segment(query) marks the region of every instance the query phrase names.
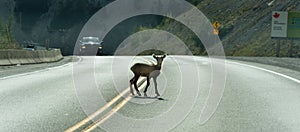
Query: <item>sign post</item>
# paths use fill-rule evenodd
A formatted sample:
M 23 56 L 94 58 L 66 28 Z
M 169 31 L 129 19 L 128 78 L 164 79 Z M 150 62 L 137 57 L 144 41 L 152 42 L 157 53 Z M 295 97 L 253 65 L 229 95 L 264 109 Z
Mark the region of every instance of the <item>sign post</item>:
M 284 38 L 287 39 L 300 39 L 300 13 L 298 12 L 289 12 L 277 11 L 273 11 L 272 14 L 272 19 L 271 36 L 272 38 L 276 38 L 278 39 L 276 42 L 276 56 L 279 57 L 280 57 L 280 39 Z M 287 54 L 291 54 L 293 53 L 289 53 Z M 292 48 L 292 46 L 289 47 Z M 291 49 L 290 51 L 292 51 Z

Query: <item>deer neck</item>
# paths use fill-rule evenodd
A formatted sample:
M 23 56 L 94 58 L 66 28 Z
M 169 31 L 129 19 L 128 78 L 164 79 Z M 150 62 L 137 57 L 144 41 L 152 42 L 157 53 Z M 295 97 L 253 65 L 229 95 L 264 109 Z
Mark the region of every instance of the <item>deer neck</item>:
M 155 66 L 155 70 L 161 70 L 161 64 L 159 62 L 157 65 L 153 65 Z

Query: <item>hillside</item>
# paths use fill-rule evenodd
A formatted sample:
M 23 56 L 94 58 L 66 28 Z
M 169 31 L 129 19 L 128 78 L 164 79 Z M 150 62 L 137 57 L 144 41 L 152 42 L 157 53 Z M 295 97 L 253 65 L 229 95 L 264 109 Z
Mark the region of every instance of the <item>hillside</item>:
M 275 41 L 277 40 L 272 40 L 270 36 L 271 24 L 271 13 L 273 10 L 280 11 L 300 11 L 300 1 L 296 0 L 287 0 L 289 1 L 275 0 L 269 7 L 268 3 L 272 0 L 256 0 L 258 1 L 248 0 L 239 1 L 233 0 L 227 0 L 225 3 L 224 0 L 204 0 L 196 6 L 212 21 L 219 21 L 222 25 L 220 32 L 220 36 L 225 49 L 227 55 L 236 56 L 275 56 Z M 294 42 L 287 40 L 283 40 L 281 47 L 281 56 L 294 56 L 292 57 L 300 56 L 300 45 L 298 40 L 294 40 Z
M 10 14 L 14 16 L 14 26 L 12 27 L 13 35 L 20 44 L 25 40 L 30 40 L 44 45 L 45 41 L 50 41 L 50 47 L 62 48 L 63 54 L 72 54 L 76 39 L 83 25 L 93 14 L 106 5 L 114 0 L 46 0 L 42 2 L 39 0 L 4 0 L 0 2 L 0 6 L 6 8 L 0 8 L 0 17 L 4 22 Z M 300 11 L 300 1 L 296 0 L 290 0 L 286 1 L 280 0 L 275 0 L 270 6 L 268 5 L 272 0 L 208 0 L 187 0 L 191 3 L 198 7 L 211 21 L 218 21 L 222 24 L 219 35 L 225 49 L 226 55 L 235 56 L 275 56 L 276 40 L 272 40 L 270 36 L 271 20 L 271 10 L 286 11 Z M 202 45 L 200 40 L 188 29 L 180 23 L 168 18 L 164 18 L 160 16 L 150 15 L 144 15 L 131 18 L 121 23 L 112 30 L 105 38 L 105 42 L 104 49 L 107 54 L 113 54 L 118 45 L 126 38 L 132 34 L 138 31 L 140 26 L 142 30 L 147 28 L 152 29 L 154 28 L 168 31 L 179 37 L 191 50 L 194 55 L 205 55 L 205 49 Z M 281 56 L 300 57 L 300 47 L 299 40 L 281 40 Z
M 300 1 L 295 0 L 285 1 L 275 1 L 269 6 L 268 4 L 269 0 L 265 0 L 251 1 L 250 0 L 244 1 L 229 0 L 225 2 L 224 0 L 202 0 L 197 6 L 210 20 L 211 22 L 218 21 L 222 24 L 221 25 L 219 37 L 221 38 L 223 45 L 225 49 L 226 55 L 231 56 L 275 56 L 276 52 L 275 51 L 276 47 L 275 43 L 277 40 L 272 40 L 270 36 L 271 24 L 271 13 L 273 10 L 282 11 L 299 11 L 300 7 Z M 159 28 L 166 30 L 181 37 L 190 48 L 194 54 L 205 55 L 201 42 L 199 42 L 194 34 L 179 23 L 171 19 L 166 18 Z M 291 40 L 285 39 L 281 41 L 281 51 L 280 56 L 296 57 L 300 57 L 300 47 L 299 40 Z

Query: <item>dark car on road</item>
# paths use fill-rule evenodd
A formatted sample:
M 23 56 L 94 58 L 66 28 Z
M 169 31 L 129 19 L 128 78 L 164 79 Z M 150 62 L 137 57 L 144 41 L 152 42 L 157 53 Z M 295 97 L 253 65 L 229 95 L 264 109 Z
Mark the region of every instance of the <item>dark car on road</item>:
M 80 39 L 80 50 L 79 48 L 80 55 L 100 55 L 102 51 L 102 47 L 103 41 L 100 41 L 98 37 L 83 37 L 81 41 Z

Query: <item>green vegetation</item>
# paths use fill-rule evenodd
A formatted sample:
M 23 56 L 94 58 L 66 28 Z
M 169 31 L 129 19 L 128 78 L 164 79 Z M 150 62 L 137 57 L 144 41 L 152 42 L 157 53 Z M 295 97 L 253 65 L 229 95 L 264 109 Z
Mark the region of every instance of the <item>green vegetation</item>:
M 174 35 L 184 42 L 185 44 L 194 55 L 204 55 L 206 54 L 205 49 L 198 38 L 194 33 L 194 32 L 189 29 L 182 24 L 178 22 L 173 19 L 167 17 L 165 18 L 164 18 L 161 24 L 154 28 L 156 29 L 168 32 Z M 182 48 L 185 48 L 180 45 L 176 44 L 169 44 L 172 42 L 162 42 L 160 46 L 162 49 L 171 48 L 170 51 L 171 52 L 178 54 L 179 53 L 175 51 Z M 163 54 L 166 52 L 155 50 L 148 50 L 139 54 L 146 55 L 150 55 L 154 53 Z M 152 27 L 148 27 L 142 26 L 138 28 L 135 28 L 134 33 L 139 31 L 150 30 L 148 29 L 153 29 Z M 144 43 L 142 42 L 146 40 L 142 40 L 139 42 L 133 42 L 137 44 L 140 43 Z M 159 37 L 154 35 L 152 36 L 148 36 L 148 39 L 154 36 L 157 37 Z M 172 47 L 169 46 L 172 45 Z
M 20 47 L 16 42 L 13 35 L 11 31 L 12 30 L 12 26 L 14 21 L 14 18 L 12 14 L 6 22 L 3 22 L 0 18 L 0 49 L 19 49 Z
M 168 17 L 165 17 L 162 21 L 162 23 L 155 28 L 161 30 L 171 33 L 176 36 L 183 41 L 192 53 L 192 54 L 197 55 L 206 55 L 205 49 L 200 40 L 192 30 L 191 30 L 181 23 L 175 20 Z M 145 28 L 143 27 L 139 29 L 141 30 L 145 30 Z
M 219 30 L 219 36 L 222 42 L 225 52 L 227 56 L 276 56 L 276 44 L 277 40 L 271 39 L 270 35 L 271 23 L 271 12 L 275 10 L 282 11 L 300 11 L 300 4 L 297 0 L 285 1 L 274 1 L 273 6 L 268 6 L 266 0 L 244 0 L 240 1 L 234 0 L 185 0 L 196 6 L 211 22 L 218 21 L 222 24 Z M 29 2 L 23 2 L 23 0 L 16 0 L 16 7 L 14 13 L 17 20 L 15 22 L 20 22 L 22 29 L 16 30 L 21 32 L 16 34 L 18 39 L 31 39 L 42 44 L 47 39 L 50 43 L 50 47 L 54 47 L 63 48 L 64 54 L 72 54 L 76 39 L 84 23 L 95 13 L 100 9 L 115 0 L 47 0 L 42 2 L 37 0 L 26 0 Z M 195 55 L 206 55 L 206 49 L 196 35 L 189 29 L 182 24 L 168 17 L 164 17 L 152 14 L 154 15 L 146 15 L 136 16 L 123 21 L 114 27 L 104 38 L 103 53 L 112 55 L 123 41 L 128 37 L 140 31 L 151 29 L 163 30 L 175 35 L 184 42 L 191 52 Z M 11 27 L 10 20 L 4 21 L 0 21 L 0 48 L 14 48 L 15 43 L 14 39 L 8 40 L 14 36 L 10 31 L 7 34 L 6 25 L 10 25 L 8 29 L 17 28 L 19 27 Z M 281 47 L 280 56 L 296 57 L 300 57 L 300 45 L 299 40 L 284 40 L 281 41 Z M 170 12 L 169 16 L 173 16 Z M 11 41 L 12 45 L 8 43 Z M 171 47 L 175 49 L 178 47 Z M 169 46 L 165 44 L 164 46 Z
M 291 11 L 296 10 L 300 8 L 300 4 L 293 1 L 278 1 L 274 2 L 274 7 L 269 7 L 263 0 L 253 1 L 241 1 L 229 0 L 225 2 L 220 0 L 198 0 L 197 2 L 189 1 L 190 2 L 198 7 L 200 11 L 202 11 L 211 22 L 218 21 L 222 24 L 220 29 L 219 36 L 222 41 L 226 56 L 276 56 L 276 44 L 278 40 L 272 39 L 270 35 L 271 23 L 271 14 L 272 10 L 276 10 Z M 194 33 L 178 22 L 169 18 L 165 18 L 160 25 L 155 28 L 167 31 L 179 37 L 187 45 L 194 55 L 206 55 L 205 49 L 200 41 Z M 283 39 L 282 41 L 281 39 L 280 54 L 281 57 L 300 57 L 300 45 L 299 40 L 293 40 Z

